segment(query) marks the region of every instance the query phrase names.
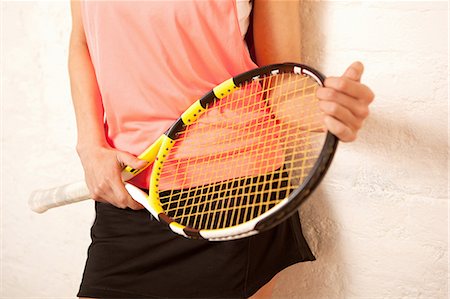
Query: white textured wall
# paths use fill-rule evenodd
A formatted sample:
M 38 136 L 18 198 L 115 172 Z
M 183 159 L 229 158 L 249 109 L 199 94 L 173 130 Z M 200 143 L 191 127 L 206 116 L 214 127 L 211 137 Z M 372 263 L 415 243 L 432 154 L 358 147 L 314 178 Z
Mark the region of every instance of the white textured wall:
M 331 171 L 319 189 L 302 209 L 304 230 L 318 260 L 313 263 L 296 265 L 283 272 L 275 293 L 275 298 L 446 298 L 448 282 L 447 124 L 448 110 L 448 10 L 446 2 L 307 2 L 303 3 L 304 52 L 305 62 L 315 66 L 328 75 L 339 75 L 353 60 L 362 60 L 366 66 L 365 82 L 372 87 L 377 96 L 372 108 L 372 113 L 357 141 L 351 144 L 341 144 Z M 67 49 L 70 26 L 69 4 L 65 2 L 2 2 L 2 167 L 1 244 L 2 271 L 0 297 L 5 298 L 41 297 L 50 298 L 74 297 L 77 290 L 89 241 L 89 228 L 93 219 L 92 203 L 83 203 L 37 215 L 28 210 L 26 202 L 31 189 L 49 187 L 78 179 L 83 175 L 74 150 L 76 134 L 69 93 L 67 70 Z

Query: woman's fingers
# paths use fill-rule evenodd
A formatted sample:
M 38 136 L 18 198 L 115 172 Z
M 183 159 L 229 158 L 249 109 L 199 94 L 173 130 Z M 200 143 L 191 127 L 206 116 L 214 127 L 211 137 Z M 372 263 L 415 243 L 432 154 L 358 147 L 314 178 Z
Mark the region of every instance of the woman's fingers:
M 325 87 L 327 87 L 356 99 L 365 103 L 370 104 L 373 100 L 374 96 L 371 90 L 367 86 L 363 84 L 345 77 L 328 77 L 325 81 Z
M 343 75 L 343 77 L 346 77 L 354 81 L 360 81 L 363 73 L 364 71 L 364 67 L 362 63 L 358 61 L 353 63 L 346 69 L 346 70 Z
M 357 131 L 351 129 L 345 125 L 345 124 L 331 116 L 328 116 L 328 115 L 324 117 L 324 122 L 329 131 L 339 138 L 342 141 L 346 142 L 350 142 L 355 140 L 357 136 Z
M 113 200 L 112 201 L 115 206 L 123 209 L 128 207 L 134 210 L 138 210 L 144 208 L 141 204 L 135 201 L 129 194 L 125 188 L 123 183 L 122 180 L 121 176 L 114 176 L 113 181 L 110 182 L 111 189 L 114 195 L 112 196 Z
M 361 102 L 356 99 L 345 94 L 339 92 L 334 89 L 326 87 L 322 87 L 317 90 L 317 96 L 321 101 L 326 102 L 332 102 L 338 105 L 342 106 L 351 112 L 355 117 L 360 118 L 366 118 L 369 114 L 369 109 L 367 104 Z
M 324 87 L 319 88 L 316 94 L 320 101 L 318 106 L 324 114 L 324 123 L 328 130 L 338 137 L 341 140 L 347 142 L 355 140 L 358 132 L 361 128 L 365 120 L 369 114 L 369 104 L 374 100 L 374 95 L 370 88 L 360 82 L 364 69 L 363 63 L 357 62 L 353 62 L 346 70 L 342 76 L 338 77 L 327 77 L 324 83 Z
M 124 167 L 129 166 L 134 169 L 140 169 L 145 167 L 148 163 L 147 161 L 141 160 L 134 156 L 130 154 L 125 152 L 117 151 L 117 160 L 121 168 L 126 168 Z
M 148 162 L 140 160 L 128 153 L 109 148 L 101 147 L 96 147 L 80 155 L 85 172 L 85 178 L 93 199 L 102 202 L 107 202 L 119 208 L 130 208 L 135 210 L 144 208 L 141 204 L 133 200 L 126 190 L 124 186 L 121 174 L 124 167 L 128 165 L 136 169 L 138 169 L 146 166 Z
M 359 130 L 362 127 L 363 119 L 355 116 L 351 111 L 344 106 L 332 101 L 319 101 L 319 109 L 329 116 L 331 116 L 337 120 L 341 122 L 351 129 L 355 131 Z

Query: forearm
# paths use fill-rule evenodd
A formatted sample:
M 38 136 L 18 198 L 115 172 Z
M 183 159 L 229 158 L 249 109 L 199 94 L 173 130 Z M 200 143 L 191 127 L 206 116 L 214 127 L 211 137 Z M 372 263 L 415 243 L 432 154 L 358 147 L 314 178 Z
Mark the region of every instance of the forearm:
M 254 4 L 253 21 L 253 28 L 256 58 L 258 65 L 262 66 L 269 64 L 287 62 L 300 62 L 301 58 L 301 41 L 300 4 L 300 0 L 255 0 Z
M 103 146 L 107 144 L 105 136 L 103 118 L 103 108 L 100 94 L 94 71 L 86 43 L 78 40 L 72 36 L 70 43 L 68 64 L 71 88 L 72 99 L 76 116 L 78 136 L 77 149 L 79 152 L 87 148 L 95 146 Z

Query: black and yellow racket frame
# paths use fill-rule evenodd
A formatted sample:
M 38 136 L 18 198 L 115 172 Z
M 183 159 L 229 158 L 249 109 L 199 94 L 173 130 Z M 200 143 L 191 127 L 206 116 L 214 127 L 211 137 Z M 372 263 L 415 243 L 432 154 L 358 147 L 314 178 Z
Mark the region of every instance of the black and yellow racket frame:
M 306 65 L 295 63 L 283 63 L 270 65 L 251 70 L 225 81 L 217 86 L 189 107 L 182 115 L 162 137 L 161 145 L 154 164 L 151 176 L 148 200 L 153 215 L 163 222 L 167 223 L 172 230 L 177 233 L 193 239 L 225 240 L 245 237 L 269 229 L 279 224 L 297 211 L 299 207 L 317 187 L 323 178 L 331 163 L 338 144 L 338 139 L 328 131 L 327 133 L 322 150 L 310 173 L 300 186 L 289 195 L 284 203 L 263 214 L 268 214 L 257 222 L 250 225 L 246 223 L 238 225 L 244 228 L 236 229 L 234 234 L 229 234 L 223 229 L 217 229 L 222 232 L 217 235 L 212 231 L 200 230 L 184 226 L 176 222 L 164 212 L 159 199 L 159 181 L 163 164 L 176 140 L 178 135 L 184 131 L 186 127 L 195 123 L 199 116 L 207 110 L 209 105 L 221 100 L 244 84 L 253 80 L 276 74 L 291 73 L 306 75 L 312 78 L 322 86 L 325 78 L 320 72 Z

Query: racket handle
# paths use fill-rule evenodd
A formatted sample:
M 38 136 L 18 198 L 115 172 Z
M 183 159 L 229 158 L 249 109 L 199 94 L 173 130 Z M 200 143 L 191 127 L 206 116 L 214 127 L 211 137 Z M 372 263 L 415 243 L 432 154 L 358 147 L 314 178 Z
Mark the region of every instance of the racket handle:
M 54 188 L 45 190 L 37 190 L 32 192 L 29 199 L 29 206 L 34 212 L 39 213 L 43 213 L 49 209 L 73 203 L 85 200 L 90 199 L 90 193 L 88 187 L 84 181 L 73 183 Z
M 57 207 L 74 203 L 89 199 L 90 199 L 90 192 L 84 181 L 45 190 L 37 190 L 32 192 L 29 199 L 29 207 L 35 212 L 42 213 L 51 208 Z M 134 169 L 128 166 L 122 171 L 122 181 L 125 182 L 129 180 L 144 170 L 155 160 L 163 139 L 164 135 L 162 135 L 137 158 L 149 162 L 146 166 L 140 169 Z

